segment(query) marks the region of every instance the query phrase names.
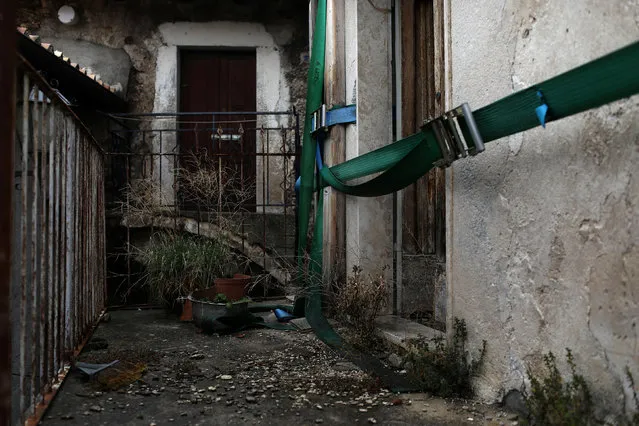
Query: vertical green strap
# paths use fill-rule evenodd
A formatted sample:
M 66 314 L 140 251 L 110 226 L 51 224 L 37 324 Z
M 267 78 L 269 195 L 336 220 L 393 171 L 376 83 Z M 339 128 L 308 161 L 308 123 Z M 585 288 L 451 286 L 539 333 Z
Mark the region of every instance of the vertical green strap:
M 313 191 L 315 164 L 316 141 L 311 136 L 310 131 L 312 123 L 312 113 L 321 107 L 323 96 L 325 53 L 326 25 L 326 0 L 318 0 L 317 9 L 309 70 L 308 70 L 305 120 L 302 149 L 302 156 L 300 168 L 299 218 L 298 262 L 303 275 L 303 264 L 304 254 L 307 248 L 309 224 Z

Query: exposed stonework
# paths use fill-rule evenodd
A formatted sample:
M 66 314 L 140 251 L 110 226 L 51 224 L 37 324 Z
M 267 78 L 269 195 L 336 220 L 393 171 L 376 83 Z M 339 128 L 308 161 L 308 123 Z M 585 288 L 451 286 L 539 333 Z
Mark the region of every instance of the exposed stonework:
M 116 49 L 122 49 L 129 55 L 132 68 L 129 78 L 128 97 L 130 112 L 149 112 L 154 109 L 156 61 L 159 48 L 164 44 L 158 28 L 160 24 L 167 22 L 202 22 L 221 21 L 256 22 L 263 23 L 286 54 L 281 56 L 287 60 L 281 65 L 294 90 L 291 94 L 296 106 L 302 106 L 300 100 L 305 93 L 306 64 L 300 62 L 300 55 L 307 50 L 307 8 L 304 2 L 285 0 L 266 2 L 237 0 L 214 3 L 202 1 L 178 2 L 159 0 L 144 0 L 121 2 L 98 2 L 85 0 L 76 2 L 80 15 L 80 22 L 72 26 L 66 26 L 58 22 L 55 10 L 65 3 L 59 0 L 46 3 L 45 8 L 36 0 L 20 0 L 18 4 L 18 23 L 27 25 L 31 30 L 37 30 L 40 35 L 75 41 L 84 41 Z

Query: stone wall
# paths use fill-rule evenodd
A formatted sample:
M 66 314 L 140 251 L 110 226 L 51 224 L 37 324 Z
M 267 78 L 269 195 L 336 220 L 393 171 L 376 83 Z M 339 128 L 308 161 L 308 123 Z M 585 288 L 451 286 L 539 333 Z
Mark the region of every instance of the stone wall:
M 639 135 L 639 99 L 635 97 L 621 101 L 488 144 L 484 155 L 456 163 L 448 176 L 448 268 L 449 320 L 454 316 L 467 319 L 471 343 L 477 347 L 482 339 L 488 340 L 486 368 L 478 384 L 479 395 L 488 400 L 498 400 L 511 389 L 520 389 L 527 383 L 526 367 L 540 372 L 543 352 L 554 351 L 565 373 L 565 348 L 572 348 L 579 370 L 586 376 L 601 410 L 619 412 L 632 405 L 624 370 L 627 366 L 639 378 L 639 339 L 637 329 L 639 314 Z M 473 1 L 451 0 L 450 4 L 449 72 L 452 94 L 451 107 L 467 101 L 474 109 L 626 45 L 639 39 L 639 4 L 636 0 L 607 2 L 587 0 L 577 2 L 477 0 Z
M 257 60 L 257 111 L 290 111 L 294 106 L 303 118 L 307 67 L 308 24 L 307 5 L 291 0 L 282 0 L 269 2 L 238 0 L 222 2 L 194 1 L 177 2 L 161 0 L 105 1 L 77 1 L 72 4 L 79 13 L 79 23 L 67 27 L 57 20 L 57 9 L 66 2 L 58 1 L 47 2 L 44 8 L 38 0 L 19 0 L 18 23 L 23 24 L 47 42 L 51 42 L 74 61 L 90 68 L 109 84 L 122 83 L 132 113 L 171 112 L 178 111 L 178 51 L 181 46 L 210 48 L 220 47 L 255 48 Z M 269 164 L 261 156 L 257 160 L 257 202 L 277 203 L 284 195 L 281 188 L 285 166 L 279 157 L 269 157 Z M 165 190 L 161 198 L 165 202 L 173 202 L 173 157 L 156 157 L 135 167 L 133 179 L 143 174 L 155 177 Z M 135 134 L 129 139 L 134 153 L 159 153 L 160 147 L 155 133 L 151 132 L 145 138 Z M 109 146 L 108 120 L 101 116 L 80 111 L 104 146 Z M 268 116 L 259 122 L 257 127 L 290 127 L 293 120 Z M 162 152 L 173 152 L 176 141 L 175 132 L 164 133 Z M 174 125 L 165 119 L 160 123 L 140 122 L 139 127 L 152 130 Z M 279 153 L 283 139 L 277 136 L 269 141 L 271 153 Z M 268 187 L 263 186 L 263 168 L 269 170 Z M 292 146 L 292 135 L 288 134 L 288 144 Z M 258 137 L 258 154 L 262 150 Z

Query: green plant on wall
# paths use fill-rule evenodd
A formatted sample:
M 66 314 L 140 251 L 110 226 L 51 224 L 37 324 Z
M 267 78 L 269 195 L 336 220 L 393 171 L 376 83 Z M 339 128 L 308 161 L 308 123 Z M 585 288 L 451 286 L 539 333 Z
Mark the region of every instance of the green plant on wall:
M 529 424 L 554 426 L 552 425 L 572 426 L 596 424 L 593 408 L 592 396 L 584 377 L 577 373 L 574 358 L 570 349 L 566 349 L 566 359 L 570 369 L 571 381 L 565 381 L 558 370 L 555 355 L 551 351 L 544 356 L 544 365 L 546 369 L 546 377 L 540 378 L 535 375 L 532 369 L 528 368 L 527 374 L 530 381 L 530 391 L 525 394 L 526 404 L 529 411 Z
M 468 337 L 467 327 L 464 320 L 455 318 L 452 340 L 448 342 L 443 338 L 436 338 L 431 342 L 415 341 L 411 342 L 412 346 L 407 358 L 412 365 L 410 370 L 421 382 L 424 390 L 442 397 L 457 397 L 468 398 L 474 395 L 472 380 L 480 374 L 483 365 L 486 348 L 486 340 L 483 341 L 478 357 L 472 359 L 466 348 Z
M 186 296 L 196 290 L 211 287 L 215 278 L 230 276 L 234 271 L 233 254 L 223 240 L 175 232 L 159 232 L 152 237 L 148 245 L 138 249 L 137 259 L 146 267 L 145 279 L 152 295 L 158 300 L 171 304 L 178 298 Z
M 588 384 L 583 375 L 577 373 L 576 364 L 571 350 L 566 347 L 566 360 L 570 370 L 570 380 L 565 380 L 560 374 L 554 354 L 550 352 L 544 356 L 545 375 L 539 377 L 529 366 L 527 373 L 530 383 L 530 391 L 524 394 L 528 411 L 528 418 L 524 420 L 524 424 L 551 426 L 582 426 L 605 424 L 612 424 L 603 421 L 596 416 L 594 408 L 595 404 Z M 624 415 L 617 415 L 613 424 L 623 426 L 639 426 L 639 412 L 636 412 L 628 417 Z M 626 378 L 631 388 L 635 409 L 639 408 L 639 398 L 636 392 L 634 379 L 628 367 L 626 367 Z

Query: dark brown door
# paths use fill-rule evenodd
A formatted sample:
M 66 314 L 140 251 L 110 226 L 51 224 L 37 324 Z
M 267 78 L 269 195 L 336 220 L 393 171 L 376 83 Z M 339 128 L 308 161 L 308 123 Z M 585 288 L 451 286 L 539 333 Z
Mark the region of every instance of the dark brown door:
M 196 167 L 208 167 L 214 176 L 219 176 L 223 190 L 219 197 L 224 209 L 236 209 L 239 202 L 245 210 L 255 211 L 255 180 L 256 172 L 255 115 L 245 114 L 223 114 L 230 112 L 252 112 L 256 110 L 256 51 L 181 50 L 180 55 L 180 112 L 202 112 L 206 114 L 181 116 L 179 145 L 181 157 L 181 167 L 191 171 Z M 198 200 L 186 200 L 189 205 L 196 204 Z M 207 205 L 215 204 L 209 199 Z

